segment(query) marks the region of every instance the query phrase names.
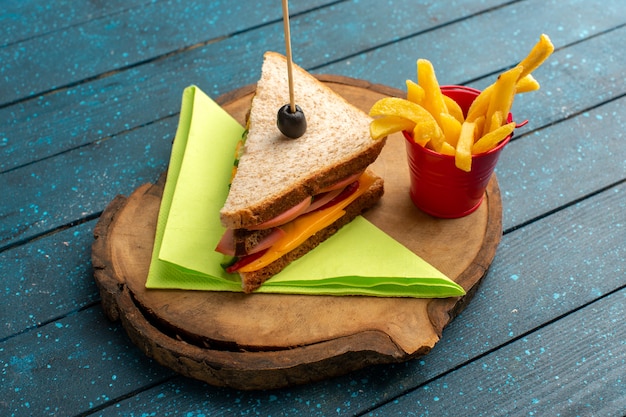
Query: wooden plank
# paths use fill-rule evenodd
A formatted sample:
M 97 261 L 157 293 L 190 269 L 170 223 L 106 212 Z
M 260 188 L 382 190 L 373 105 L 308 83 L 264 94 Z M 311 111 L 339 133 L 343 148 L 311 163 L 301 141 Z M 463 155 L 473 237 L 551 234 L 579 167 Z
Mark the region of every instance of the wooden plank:
M 621 290 L 482 358 L 440 378 L 421 386 L 416 390 L 367 414 L 373 416 L 401 415 L 405 410 L 418 409 L 425 415 L 487 415 L 494 416 L 561 415 L 621 415 L 626 408 L 626 382 L 623 376 L 623 371 L 626 364 L 626 350 L 623 343 L 626 338 L 626 326 L 618 325 L 626 312 L 626 290 Z
M 213 97 L 254 82 L 259 78 L 262 55 L 265 50 L 283 51 L 282 24 L 278 22 L 227 39 L 118 73 L 109 74 L 105 77 L 0 109 L 0 145 L 8 157 L 0 160 L 0 172 L 54 154 L 178 113 L 182 88 L 195 83 Z M 374 14 L 378 9 L 370 3 L 343 4 L 292 19 L 296 60 L 301 63 L 306 59 L 309 64 L 322 64 L 331 59 L 338 59 L 355 52 L 354 37 L 346 37 L 341 32 L 351 26 L 349 22 L 366 21 L 372 26 L 359 28 L 366 32 L 376 34 L 376 38 L 357 36 L 356 39 L 370 40 L 362 48 L 371 47 L 389 41 L 395 34 L 376 29 L 376 17 L 364 21 L 360 15 Z M 465 0 L 465 6 L 451 9 L 440 2 L 428 9 L 428 13 L 415 13 L 415 24 L 423 29 L 443 23 L 448 19 L 456 19 L 481 10 L 474 1 Z M 414 13 L 413 6 L 406 4 L 392 15 L 393 20 L 388 24 L 401 29 L 397 36 L 410 34 L 415 28 L 404 24 L 406 15 Z M 295 33 L 328 33 L 325 38 L 337 41 L 336 45 L 311 44 L 309 39 L 296 37 Z M 225 19 L 213 30 L 225 32 L 230 20 Z M 255 52 L 240 53 L 247 45 L 255 45 Z M 42 82 L 42 91 L 51 88 L 49 84 Z M 492 0 L 482 7 L 498 4 Z M 91 57 L 95 62 L 101 61 L 100 57 Z
M 78 24 L 68 26 L 58 31 L 52 31 L 44 36 L 27 39 L 0 49 L 0 60 L 3 64 L 3 77 L 5 81 L 0 86 L 0 105 L 12 102 L 77 83 L 86 78 L 91 78 L 156 58 L 176 51 L 180 51 L 222 38 L 247 29 L 262 22 L 280 22 L 273 25 L 282 27 L 282 9 L 278 2 L 273 9 L 255 1 L 233 3 L 227 10 L 221 2 L 202 2 L 181 6 L 154 2 L 127 8 L 120 13 L 107 15 Z M 323 6 L 331 0 L 315 0 L 293 6 L 291 12 L 296 13 Z M 284 40 L 280 36 L 280 42 L 284 45 Z
M 626 97 L 589 111 L 578 117 L 549 127 L 525 136 L 510 143 L 502 154 L 496 170 L 503 196 L 504 222 L 505 229 L 515 226 L 569 203 L 626 178 L 626 153 L 624 149 L 626 118 Z
M 0 199 L 0 248 L 43 234 L 97 214 L 118 194 L 128 194 L 143 183 L 156 181 L 161 173 L 165 170 L 169 161 L 172 140 L 176 131 L 177 119 L 172 117 L 133 132 L 96 143 L 0 175 L 1 193 L 13 197 Z
M 152 362 L 131 344 L 121 328 L 108 322 L 98 305 L 0 343 L 0 381 L 3 388 L 3 397 L 0 403 L 0 415 L 77 415 L 141 388 L 162 382 L 170 378 L 172 372 Z
M 618 0 L 603 2 L 582 0 L 564 1 L 526 0 L 510 4 L 473 17 L 469 20 L 437 28 L 417 36 L 404 39 L 382 48 L 377 48 L 334 64 L 323 66 L 320 70 L 331 73 L 344 74 L 401 89 L 405 89 L 404 83 L 407 78 L 415 79 L 415 60 L 419 58 L 430 59 L 434 66 L 441 84 L 462 84 L 516 64 L 527 54 L 543 32 L 549 34 L 557 49 L 624 25 L 623 3 Z M 613 49 L 601 56 L 603 61 L 621 49 Z
M 547 317 L 556 318 L 624 286 L 623 261 L 626 251 L 626 182 L 508 234 L 504 236 L 497 255 L 483 284 L 472 303 L 463 314 L 467 324 L 462 319 L 452 323 L 445 338 L 460 346 L 456 348 L 449 345 L 440 353 L 454 362 L 462 363 L 468 355 L 473 356 L 477 348 L 491 349 L 508 342 L 513 338 L 542 325 Z M 490 316 L 492 320 L 485 320 L 485 315 Z
M 281 410 L 304 415 L 353 415 L 361 413 L 437 378 L 451 369 L 462 366 L 475 367 L 484 359 L 474 360 L 489 351 L 495 350 L 491 357 L 501 357 L 499 346 L 526 343 L 520 336 L 540 340 L 546 340 L 570 327 L 568 323 L 580 321 L 583 316 L 591 316 L 604 301 L 595 302 L 591 310 L 582 310 L 554 325 L 549 336 L 544 336 L 544 325 L 602 297 L 625 284 L 621 267 L 626 254 L 626 184 L 622 184 L 537 222 L 505 235 L 490 271 L 472 303 L 446 330 L 439 345 L 425 357 L 405 364 L 370 368 L 342 377 L 304 386 L 268 392 L 237 392 L 212 388 L 184 378 L 178 378 L 138 394 L 103 411 L 103 415 L 114 415 L 137 409 L 158 414 L 170 412 L 191 412 L 200 408 L 209 415 L 223 415 L 252 410 L 263 415 L 272 415 Z M 603 333 L 612 338 L 616 350 L 624 338 L 610 332 L 616 327 L 611 321 L 624 315 L 609 313 L 608 319 L 603 316 L 597 320 L 608 320 L 594 337 L 601 338 Z M 546 235 L 558 235 L 558 245 L 545 248 Z M 549 342 L 554 350 L 567 341 L 563 339 Z M 582 259 L 577 263 L 561 260 Z M 600 363 L 598 369 L 605 369 Z
M 261 31 L 248 33 L 159 61 L 49 95 L 0 109 L 0 144 L 7 157 L 0 160 L 0 171 L 11 169 L 39 158 L 55 154 L 178 113 L 182 88 L 194 83 L 214 97 L 243 85 L 255 82 L 258 77 L 263 47 L 281 47 L 278 42 L 259 44 L 259 51 L 247 56 L 245 63 L 238 50 L 258 37 L 270 37 L 267 27 Z M 602 101 L 619 96 L 626 90 L 621 63 L 625 55 L 621 46 L 626 31 L 626 27 L 616 31 L 578 44 L 556 53 L 546 67 L 539 68 L 538 75 L 544 85 L 542 90 L 517 99 L 514 109 L 518 117 L 530 119 L 532 128 L 536 128 L 595 105 Z M 378 58 L 388 62 L 403 57 L 415 57 L 417 51 L 395 55 L 399 51 L 392 45 L 383 48 L 384 57 L 380 55 L 359 65 L 354 65 L 354 58 L 345 60 L 346 67 L 330 66 L 319 70 L 325 72 L 342 72 L 350 76 L 365 75 L 365 79 L 399 86 L 404 91 L 404 80 L 416 72 L 413 58 L 400 60 L 410 68 L 397 72 L 393 68 L 396 64 L 378 68 Z M 489 59 L 485 58 L 476 65 L 461 65 L 472 69 L 476 76 L 498 70 Z M 438 51 L 444 59 L 449 52 L 461 47 L 455 37 L 447 41 L 447 49 Z M 442 71 L 448 72 L 447 61 L 437 60 Z M 584 62 L 599 62 L 603 60 L 605 64 L 601 66 L 584 65 Z M 577 38 L 573 36 L 569 38 L 556 38 L 562 42 L 574 42 Z M 522 52 L 516 52 L 507 65 L 512 65 Z M 608 50 L 616 55 L 616 59 L 606 60 Z M 530 44 L 538 34 L 533 32 L 526 41 Z M 513 47 L 505 43 L 501 48 L 505 52 Z M 273 34 L 277 36 L 280 29 L 276 24 Z M 578 30 L 583 30 L 586 25 L 582 21 Z M 466 25 L 478 30 L 470 21 Z M 572 66 L 578 67 L 575 72 L 569 71 Z M 553 67 L 557 62 L 563 65 Z
M 42 37 L 54 32 L 64 30 L 72 26 L 79 26 L 91 21 L 115 15 L 122 15 L 130 9 L 135 9 L 149 6 L 157 3 L 164 16 L 168 16 L 169 10 L 176 7 L 162 0 L 116 0 L 81 2 L 62 0 L 43 4 L 38 0 L 15 0 L 13 1 L 4 1 L 0 21 L 3 27 L 3 31 L 0 35 L 0 48 L 12 44 L 36 37 Z M 222 21 L 227 20 L 227 26 L 236 31 L 245 30 L 247 22 L 265 22 L 281 18 L 281 9 L 264 7 L 256 1 L 239 1 L 237 5 L 221 15 Z M 214 13 L 218 4 L 195 4 L 188 2 L 183 12 L 191 14 L 204 11 Z M 303 3 L 298 1 L 290 6 L 290 12 L 294 14 L 301 13 L 312 6 L 316 7 L 323 6 L 328 0 Z M 207 20 L 206 25 L 211 24 L 215 25 L 215 21 Z M 222 4 L 219 9 L 225 9 Z
M 0 305 L 0 316 L 4 322 L 0 330 L 0 341 L 4 339 L 77 311 L 99 300 L 99 293 L 92 276 L 90 258 L 95 220 L 44 237 L 29 244 L 20 246 L 0 253 L 0 274 L 4 284 L 3 301 Z
M 529 120 L 529 124 L 518 130 L 517 135 L 551 124 L 556 121 L 572 117 L 597 105 L 623 96 L 626 91 L 626 81 L 622 63 L 626 61 L 626 51 L 618 45 L 626 36 L 626 25 L 589 39 L 580 44 L 576 44 L 555 52 L 546 63 L 532 74 L 541 82 L 541 90 L 530 93 L 516 95 L 513 112 L 517 121 Z M 495 80 L 495 74 L 470 84 L 481 89 Z
M 38 0 L 19 0 L 17 1 L 4 1 L 2 5 L 2 14 L 0 14 L 0 24 L 3 28 L 0 38 L 0 48 L 12 44 L 32 38 L 44 36 L 50 33 L 65 29 L 71 26 L 79 25 L 92 20 L 122 12 L 127 9 L 148 4 L 157 0 L 109 0 L 102 2 L 78 2 L 66 0 L 44 3 Z

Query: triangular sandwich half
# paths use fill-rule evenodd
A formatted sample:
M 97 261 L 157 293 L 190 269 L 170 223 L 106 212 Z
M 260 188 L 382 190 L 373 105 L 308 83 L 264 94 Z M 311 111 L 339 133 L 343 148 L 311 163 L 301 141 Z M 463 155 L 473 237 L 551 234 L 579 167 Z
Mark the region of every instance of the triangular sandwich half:
M 247 135 L 237 157 L 236 170 L 227 199 L 220 213 L 221 222 L 227 230 L 217 250 L 234 257 L 227 270 L 241 274 L 243 291 L 251 292 L 294 260 L 304 255 L 355 217 L 374 205 L 383 195 L 383 179 L 366 169 L 379 155 L 385 143 L 385 139 L 373 141 L 369 132 L 370 117 L 337 94 L 333 90 L 298 66 L 293 67 L 295 101 L 302 109 L 307 120 L 307 129 L 304 135 L 296 139 L 288 139 L 278 129 L 276 123 L 278 109 L 289 102 L 287 62 L 284 56 L 268 51 L 264 56 L 262 71 L 248 117 Z

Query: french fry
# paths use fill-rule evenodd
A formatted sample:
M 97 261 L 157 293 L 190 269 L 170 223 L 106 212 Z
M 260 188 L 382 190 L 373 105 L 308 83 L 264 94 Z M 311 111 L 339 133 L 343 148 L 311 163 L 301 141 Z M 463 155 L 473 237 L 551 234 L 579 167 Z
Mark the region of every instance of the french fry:
M 443 132 L 434 118 L 426 109 L 419 105 L 410 101 L 394 97 L 387 97 L 379 100 L 370 109 L 369 115 L 373 117 L 378 116 L 398 116 L 409 120 L 415 123 L 414 134 L 414 140 L 424 146 L 430 142 L 434 150 L 438 151 L 444 141 L 444 137 Z
M 504 115 L 508 115 L 512 105 L 515 93 L 516 84 L 523 70 L 522 66 L 517 66 L 499 75 L 496 81 L 493 85 L 493 88 L 485 117 L 485 127 L 482 134 L 488 133 L 500 127 L 500 125 L 493 125 L 493 115 L 499 111 Z
M 457 120 L 461 123 L 463 123 L 464 119 L 464 115 L 462 110 L 460 106 L 456 101 L 449 97 L 443 94 L 443 98 L 447 108 L 449 114 L 451 115 Z
M 440 153 L 444 155 L 455 156 L 456 152 L 456 148 L 447 142 L 444 142 L 443 147 L 442 145 Z
M 493 84 L 484 89 L 474 100 L 469 108 L 468 113 L 466 117 L 466 121 L 473 122 L 479 117 L 486 114 L 489 104 L 491 97 L 491 93 L 494 87 Z
M 388 97 L 380 99 L 370 109 L 369 115 L 373 117 L 378 116 L 398 116 L 412 121 L 417 124 L 434 120 L 433 116 L 423 107 L 415 103 L 396 97 Z
M 551 54 L 554 50 L 554 46 L 547 35 L 541 34 L 540 39 L 530 52 L 517 66 L 521 66 L 523 69 L 519 75 L 517 84 L 517 92 L 525 92 L 539 89 L 539 85 L 536 81 L 530 74 L 542 64 Z M 481 114 L 486 111 L 486 102 L 490 102 L 490 97 L 493 84 L 484 89 L 481 93 L 475 100 L 470 108 L 466 119 L 472 121 Z
M 474 143 L 480 139 L 482 131 L 484 130 L 485 121 L 485 117 L 486 116 L 482 115 L 481 116 L 476 118 L 473 122 L 476 126 L 475 130 Z
M 429 111 L 441 127 L 440 114 L 444 113 L 448 113 L 448 111 L 441 92 L 440 86 L 437 80 L 434 69 L 431 62 L 425 59 L 417 59 L 417 73 L 419 85 L 423 87 L 425 93 L 422 105 Z
M 487 134 L 482 137 L 473 145 L 471 150 L 472 154 L 478 154 L 486 152 L 492 149 L 497 146 L 500 142 L 512 133 L 516 126 L 515 122 L 511 122 L 502 126 L 495 130 Z
M 488 133 L 498 128 L 503 124 L 504 120 L 502 111 L 496 111 L 492 116 L 490 122 L 489 132 L 485 132 Z
M 531 75 L 533 74 L 529 74 L 519 79 L 516 85 L 516 93 L 524 93 L 539 90 L 540 86 L 539 82 Z
M 425 94 L 424 89 L 418 84 L 411 80 L 406 80 L 407 92 L 407 100 L 417 104 L 421 104 L 423 102 Z
M 434 119 L 415 124 L 413 132 L 413 138 L 416 143 L 422 146 L 426 146 L 438 152 L 440 151 L 441 147 L 445 142 L 445 138 L 442 130 Z
M 465 121 L 462 125 L 461 130 L 456 148 L 455 161 L 456 167 L 467 172 L 471 171 L 472 153 L 472 146 L 474 142 L 474 132 L 476 127 L 475 123 Z
M 538 42 L 534 45 L 529 54 L 517 65 L 524 68 L 520 76 L 520 78 L 524 77 L 532 72 L 536 69 L 551 55 L 554 50 L 554 46 L 549 38 L 546 34 L 542 34 Z
M 445 142 L 452 146 L 452 147 L 456 147 L 461 129 L 462 123 L 458 121 L 455 117 L 450 114 L 446 113 L 442 113 L 440 116 L 441 126 L 445 138 Z
M 413 131 L 415 126 L 415 122 L 399 116 L 385 116 L 373 120 L 370 124 L 370 134 L 373 139 L 376 140 L 380 139 L 390 134 L 401 131 Z

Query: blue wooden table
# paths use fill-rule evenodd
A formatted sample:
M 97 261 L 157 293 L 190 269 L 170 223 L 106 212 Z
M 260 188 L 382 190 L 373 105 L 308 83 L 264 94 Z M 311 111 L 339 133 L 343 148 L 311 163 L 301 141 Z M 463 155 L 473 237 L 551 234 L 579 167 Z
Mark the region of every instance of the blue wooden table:
M 87 1 L 0 0 L 0 270 L 2 297 L 0 308 L 0 416 L 85 415 L 287 415 L 620 416 L 626 413 L 626 51 L 626 4 L 621 0 L 562 0 L 352 1 L 311 0 L 290 2 L 294 60 L 313 73 L 338 74 L 402 89 L 407 78 L 415 79 L 415 60 L 422 57 L 433 61 L 440 83 L 484 87 L 526 55 L 541 33 L 549 34 L 557 50 L 535 74 L 543 86 L 540 91 L 517 97 L 513 110 L 517 119 L 530 121 L 507 147 L 496 168 L 503 201 L 504 234 L 492 266 L 470 305 L 445 329 L 442 339 L 428 356 L 399 364 L 371 367 L 330 380 L 277 390 L 246 392 L 214 387 L 176 374 L 147 358 L 129 339 L 120 324 L 105 319 L 91 266 L 92 231 L 105 207 L 118 194 L 127 195 L 143 183 L 156 181 L 167 166 L 183 88 L 193 83 L 214 97 L 257 81 L 264 50 L 284 51 L 280 1 L 127 0 Z

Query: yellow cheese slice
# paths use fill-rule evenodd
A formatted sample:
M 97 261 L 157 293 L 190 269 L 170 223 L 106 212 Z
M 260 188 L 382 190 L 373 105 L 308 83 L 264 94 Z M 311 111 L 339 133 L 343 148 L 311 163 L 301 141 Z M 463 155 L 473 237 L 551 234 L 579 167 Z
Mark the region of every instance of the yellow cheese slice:
M 252 272 L 260 269 L 268 265 L 302 244 L 308 238 L 324 228 L 329 226 L 345 214 L 344 208 L 346 207 L 369 189 L 375 181 L 374 177 L 365 172 L 359 178 L 359 187 L 353 194 L 339 203 L 328 208 L 312 212 L 301 216 L 289 223 L 280 227 L 285 231 L 285 236 L 268 249 L 265 254 L 249 264 L 239 269 L 238 272 Z

